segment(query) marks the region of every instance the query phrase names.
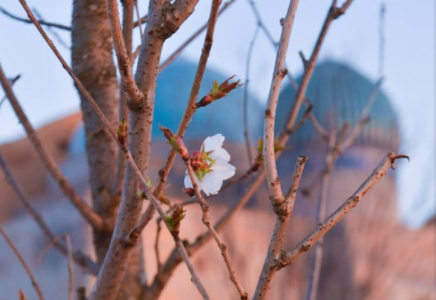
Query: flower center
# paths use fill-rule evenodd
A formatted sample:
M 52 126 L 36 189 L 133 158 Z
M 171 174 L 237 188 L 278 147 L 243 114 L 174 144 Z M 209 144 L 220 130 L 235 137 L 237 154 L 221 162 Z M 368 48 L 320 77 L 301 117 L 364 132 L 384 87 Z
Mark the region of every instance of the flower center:
M 206 174 L 213 172 L 212 166 L 215 164 L 216 160 L 211 158 L 209 155 L 214 151 L 204 152 L 204 148 L 203 146 L 201 151 L 196 151 L 192 154 L 191 161 L 191 165 L 198 180 L 202 181 Z

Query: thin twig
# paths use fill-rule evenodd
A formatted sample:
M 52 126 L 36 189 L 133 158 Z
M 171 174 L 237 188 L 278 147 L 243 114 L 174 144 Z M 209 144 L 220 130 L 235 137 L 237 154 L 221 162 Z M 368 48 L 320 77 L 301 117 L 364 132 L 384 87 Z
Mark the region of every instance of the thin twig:
M 191 276 L 191 280 L 197 288 L 204 300 L 208 300 L 210 299 L 196 272 L 194 268 L 187 252 L 182 242 L 178 236 L 174 236 L 174 239 L 179 250 L 179 252 L 182 258 L 185 262 L 190 272 Z
M 118 68 L 125 92 L 129 95 L 128 101 L 132 103 L 137 105 L 146 101 L 146 95 L 143 94 L 136 83 L 132 72 L 131 63 L 131 58 L 126 48 L 126 45 L 124 41 L 122 29 L 120 23 L 118 8 L 118 0 L 107 0 L 107 8 L 108 18 L 111 28 L 111 30 L 115 52 L 118 60 Z
M 354 142 L 360 134 L 362 129 L 366 124 L 369 120 L 369 114 L 372 107 L 374 103 L 377 98 L 379 92 L 384 78 L 380 78 L 376 83 L 368 99 L 364 108 L 361 113 L 359 121 L 346 138 L 343 142 L 338 149 L 341 152 L 350 147 Z
M 319 133 L 324 140 L 328 140 L 329 136 L 328 132 L 322 127 L 316 118 L 313 114 L 310 114 L 309 117 L 309 119 L 317 132 Z
M 73 255 L 70 237 L 68 234 L 64 234 L 54 238 L 41 252 L 39 256 L 38 261 L 41 262 L 44 256 L 51 247 L 57 245 L 61 239 L 65 239 L 66 243 L 67 252 L 68 264 L 68 282 L 69 282 L 68 286 L 69 286 L 68 290 L 69 300 L 74 300 L 74 276 Z
M 19 79 L 21 78 L 21 75 L 18 75 L 14 77 L 15 78 L 10 79 L 11 86 L 13 86 L 18 80 Z M 0 108 L 7 99 L 7 98 L 6 94 L 0 101 Z
M 67 50 L 70 50 L 70 47 L 56 31 L 50 26 L 47 26 L 47 31 L 51 33 L 52 35 L 59 43 L 61 45 Z M 44 19 L 41 14 L 40 14 L 36 8 L 33 8 L 33 11 L 36 16 L 39 20 L 43 21 Z
M 39 300 L 44 300 L 44 297 L 39 285 L 36 280 L 30 268 L 12 241 L 3 229 L 0 226 L 0 233 L 4 238 L 18 259 L 25 270 L 27 274 L 31 281 L 33 287 L 36 292 L 37 295 Z
M 292 129 L 293 125 L 298 115 L 299 109 L 302 103 L 305 99 L 305 95 L 312 75 L 315 68 L 315 66 L 322 44 L 326 36 L 328 30 L 332 22 L 343 14 L 344 14 L 352 2 L 354 0 L 348 0 L 344 3 L 342 7 L 338 8 L 336 5 L 336 0 L 333 0 L 332 4 L 327 15 L 320 33 L 316 42 L 314 48 L 310 57 L 307 62 L 305 70 L 298 90 L 290 112 L 288 118 L 288 122 L 286 125 L 286 129 Z
M 196 182 L 195 174 L 189 161 L 186 161 L 187 170 L 193 186 L 196 196 L 198 200 L 203 213 L 202 221 L 208 229 L 218 246 L 224 259 L 226 266 L 230 276 L 230 280 L 232 281 L 236 288 L 240 296 L 241 300 L 247 300 L 248 294 L 244 290 L 240 283 L 236 277 L 230 258 L 227 251 L 227 247 L 222 241 L 211 222 L 209 214 L 209 206 L 201 194 L 200 190 Z
M 274 47 L 275 49 L 278 45 L 279 44 L 275 41 L 270 32 L 266 27 L 263 21 L 255 3 L 253 0 L 247 0 L 254 14 L 257 21 L 258 27 L 259 25 L 267 38 Z
M 284 199 L 283 203 L 278 207 L 274 207 L 276 215 L 276 222 L 264 263 L 255 291 L 253 298 L 253 300 L 258 299 L 265 299 L 267 293 L 270 287 L 274 275 L 277 270 L 274 267 L 277 259 L 282 251 L 283 241 L 285 237 L 293 211 L 299 185 L 304 169 L 305 164 L 308 159 L 300 156 L 297 159 L 289 190 Z
M 384 66 L 385 46 L 385 22 L 386 6 L 384 2 L 380 5 L 379 26 L 379 63 L 378 61 L 379 66 L 378 67 L 379 77 L 383 77 L 384 71 Z
M 282 81 L 288 71 L 285 68 L 285 59 L 293 26 L 293 23 L 299 0 L 292 0 L 289 5 L 288 11 L 286 17 L 282 22 L 282 31 L 280 40 L 281 40 L 277 53 L 270 90 L 268 98 L 267 108 L 265 112 L 264 135 L 263 153 L 268 184 L 270 198 L 274 205 L 283 200 L 283 196 L 280 183 L 278 177 L 275 158 L 275 135 L 274 131 L 276 111 L 279 93 Z
M 324 170 L 321 176 L 321 189 L 317 203 L 315 219 L 315 225 L 320 223 L 326 218 L 326 212 L 327 200 L 331 176 L 338 154 L 337 150 L 338 144 L 340 139 L 336 137 L 336 131 L 333 130 L 330 135 L 328 140 L 329 144 Z M 312 261 L 305 300 L 317 300 L 317 294 L 323 254 L 323 238 L 320 238 L 313 253 Z
M 140 36 L 140 40 L 142 41 L 143 37 L 142 20 L 140 17 L 139 7 L 138 2 L 138 0 L 134 0 L 134 4 L 135 10 L 138 20 L 138 24 Z M 136 27 L 135 25 L 134 27 Z
M 274 132 L 276 111 L 280 89 L 283 79 L 288 71 L 285 68 L 285 59 L 293 26 L 296 11 L 298 6 L 299 0 L 291 0 L 286 17 L 282 22 L 282 31 L 280 41 L 281 41 L 278 49 L 270 88 L 268 97 L 267 108 L 265 112 L 264 133 L 263 153 L 267 178 L 270 199 L 274 207 L 284 200 L 276 165 L 275 150 L 276 141 Z
M 4 73 L 0 64 L 0 82 L 8 98 L 11 105 L 24 128 L 35 150 L 46 167 L 66 196 L 78 210 L 91 226 L 100 230 L 106 227 L 105 221 L 95 212 L 92 209 L 79 195 L 65 176 L 53 158 L 44 147 L 33 127 L 30 123 L 27 117 L 14 93 L 10 82 Z
M 209 23 L 206 23 L 195 32 L 178 48 L 160 65 L 159 69 L 159 73 L 161 72 L 176 59 L 185 48 L 193 41 L 204 31 L 207 29 Z M 232 4 L 237 0 L 231 0 L 227 2 L 226 2 L 218 12 L 218 16 L 219 16 Z
M 74 300 L 74 271 L 73 258 L 72 247 L 70 238 L 68 234 L 66 234 L 65 238 L 68 251 L 68 264 L 69 284 L 69 300 Z
M 159 241 L 161 229 L 161 225 L 162 219 L 160 218 L 158 218 L 156 222 L 157 226 L 156 232 L 155 243 L 154 247 L 156 259 L 157 267 L 157 273 L 161 272 L 162 265 L 161 263 L 159 247 Z
M 407 156 L 401 155 L 395 155 L 392 153 L 388 153 L 364 183 L 354 192 L 352 196 L 341 205 L 338 209 L 322 222 L 305 238 L 295 247 L 283 253 L 277 261 L 275 268 L 280 269 L 291 264 L 302 254 L 306 252 L 323 236 L 340 221 L 344 218 L 343 217 L 355 207 L 367 192 L 379 182 L 387 173 L 389 167 L 393 167 L 395 160 L 399 158 L 408 158 Z
M 51 27 L 67 31 L 71 31 L 72 30 L 71 27 L 64 25 L 45 21 L 41 19 L 37 21 L 42 25 L 49 27 Z M 23 22 L 27 24 L 32 24 L 32 21 L 29 19 L 22 18 L 14 15 L 4 9 L 5 8 L 0 7 L 0 11 L 7 16 L 15 20 Z
M 248 89 L 250 81 L 249 77 L 250 73 L 251 58 L 255 42 L 257 38 L 259 31 L 260 26 L 257 26 L 254 34 L 249 46 L 246 63 L 245 82 L 244 92 L 243 107 L 244 134 L 247 154 L 249 164 L 247 165 L 251 166 L 253 162 L 252 148 L 250 138 L 249 132 L 248 111 Z
M 146 23 L 148 20 L 148 15 L 146 15 L 142 17 L 133 23 L 133 26 L 134 28 Z
M 196 110 L 195 104 L 197 99 L 201 83 L 206 67 L 209 56 L 213 43 L 213 38 L 216 22 L 219 14 L 218 10 L 221 0 L 218 1 L 214 0 L 212 5 L 208 23 L 206 35 L 192 88 L 186 108 L 177 131 L 177 135 L 183 138 L 189 123 L 191 121 L 192 117 Z M 159 182 L 157 186 L 154 190 L 153 194 L 158 198 L 162 192 L 170 171 L 174 162 L 176 151 L 172 148 L 163 167 L 159 172 Z M 132 232 L 140 233 L 145 227 L 151 219 L 154 212 L 153 207 L 149 205 L 146 211 L 142 216 L 137 226 L 136 225 Z
M 124 42 L 128 54 L 132 59 L 132 66 L 135 59 L 132 54 L 133 26 L 133 2 L 134 0 L 128 1 L 122 1 L 123 14 L 122 19 L 122 30 Z M 118 156 L 115 176 L 112 184 L 111 191 L 111 195 L 116 195 L 121 199 L 121 193 L 124 182 L 124 178 L 126 166 L 126 160 L 123 151 L 119 150 Z M 126 136 L 128 136 L 129 121 L 129 117 L 127 103 L 127 96 L 124 89 L 124 85 L 122 83 L 120 88 L 119 107 L 119 123 L 124 122 L 125 126 Z
M 57 238 L 52 231 L 51 231 L 41 215 L 39 213 L 33 206 L 16 180 L 11 172 L 9 167 L 1 152 L 0 153 L 0 165 L 5 175 L 6 181 L 9 184 L 24 207 L 37 224 L 46 238 L 49 242 L 53 241 Z M 74 256 L 74 261 L 85 269 L 90 273 L 96 275 L 98 272 L 98 268 L 96 264 L 88 257 L 81 253 L 77 252 Z M 68 256 L 68 249 L 62 244 L 56 241 L 55 248 L 62 254 Z

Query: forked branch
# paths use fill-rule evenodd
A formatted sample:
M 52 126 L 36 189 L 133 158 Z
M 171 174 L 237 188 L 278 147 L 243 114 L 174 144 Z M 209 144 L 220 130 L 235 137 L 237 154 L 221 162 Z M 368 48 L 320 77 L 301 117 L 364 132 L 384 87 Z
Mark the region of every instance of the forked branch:
M 396 155 L 392 153 L 388 153 L 382 160 L 372 173 L 364 182 L 340 207 L 321 223 L 305 238 L 295 247 L 285 252 L 282 252 L 274 267 L 280 269 L 291 264 L 299 257 L 306 252 L 322 237 L 349 213 L 361 200 L 365 195 L 372 188 L 387 174 L 389 167 L 393 169 L 395 168 L 394 164 L 397 159 L 404 158 L 410 159 L 405 155 Z

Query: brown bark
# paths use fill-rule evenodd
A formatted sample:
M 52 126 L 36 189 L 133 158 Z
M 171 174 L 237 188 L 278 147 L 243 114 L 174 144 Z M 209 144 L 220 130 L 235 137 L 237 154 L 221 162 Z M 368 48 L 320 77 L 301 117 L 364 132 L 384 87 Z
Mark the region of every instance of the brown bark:
M 112 40 L 106 13 L 106 0 L 75 0 L 73 4 L 72 35 L 72 67 L 75 73 L 93 97 L 115 129 L 118 119 L 118 105 L 119 89 L 112 54 Z M 116 161 L 117 149 L 116 142 L 110 137 L 109 133 L 105 128 L 86 99 L 81 94 L 81 105 L 86 135 L 86 146 L 89 171 L 89 179 L 92 195 L 92 200 L 95 211 L 106 219 L 114 218 L 116 208 L 114 204 L 114 199 L 110 192 L 111 185 L 114 179 L 115 169 L 114 161 Z M 94 242 L 98 263 L 101 264 L 107 251 L 111 236 L 111 232 L 94 231 Z

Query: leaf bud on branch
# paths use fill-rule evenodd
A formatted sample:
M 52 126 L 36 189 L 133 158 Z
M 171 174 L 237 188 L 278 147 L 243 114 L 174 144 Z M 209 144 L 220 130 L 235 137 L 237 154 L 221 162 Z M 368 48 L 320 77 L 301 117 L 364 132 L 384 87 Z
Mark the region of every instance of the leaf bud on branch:
M 240 80 L 230 83 L 228 82 L 236 75 L 233 75 L 226 80 L 222 83 L 220 85 L 216 79 L 213 83 L 212 89 L 209 91 L 208 95 L 204 96 L 196 105 L 197 108 L 206 106 L 215 101 L 216 100 L 220 99 L 228 95 L 230 92 L 238 87 L 242 86 L 242 84 L 239 84 Z
M 174 206 L 165 216 L 165 221 L 170 229 L 172 235 L 174 236 L 178 236 L 181 222 L 185 216 L 186 214 L 186 210 L 183 206 L 179 205 L 174 205 Z
M 169 129 L 163 126 L 158 127 L 163 133 L 168 142 L 172 147 L 175 150 L 180 154 L 183 159 L 183 160 L 187 161 L 189 158 L 189 153 L 186 146 L 183 141 L 181 137 L 176 135 Z

